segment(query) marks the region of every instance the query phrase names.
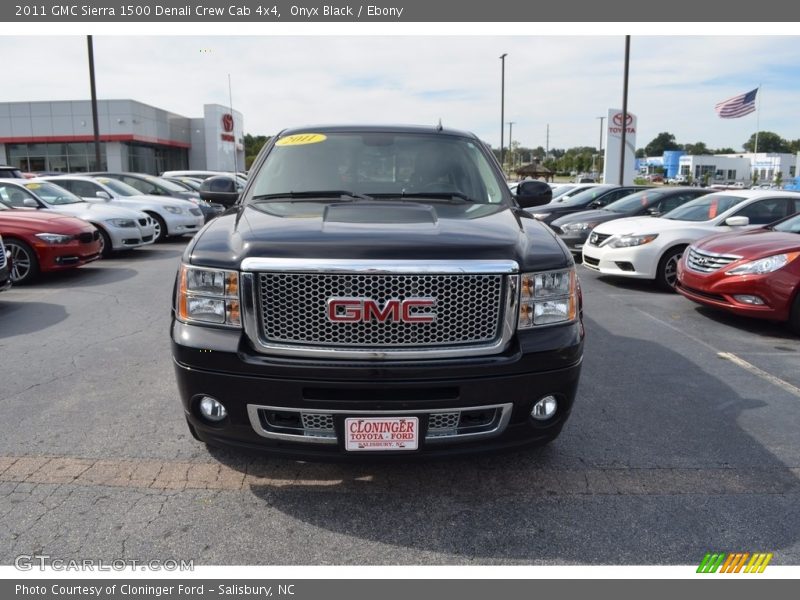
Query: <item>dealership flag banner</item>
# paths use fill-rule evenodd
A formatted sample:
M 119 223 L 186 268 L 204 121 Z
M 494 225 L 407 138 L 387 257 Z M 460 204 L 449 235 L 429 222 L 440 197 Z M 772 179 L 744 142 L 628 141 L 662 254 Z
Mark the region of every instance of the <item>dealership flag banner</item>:
M 756 111 L 755 102 L 759 87 L 744 94 L 741 94 L 719 103 L 715 106 L 715 110 L 721 118 L 738 118 Z

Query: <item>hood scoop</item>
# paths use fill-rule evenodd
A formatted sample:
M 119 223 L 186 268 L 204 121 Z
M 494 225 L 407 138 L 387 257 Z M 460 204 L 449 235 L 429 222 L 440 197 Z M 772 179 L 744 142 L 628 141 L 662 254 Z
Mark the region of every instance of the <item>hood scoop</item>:
M 325 229 L 334 224 L 349 225 L 424 225 L 435 226 L 437 222 L 437 216 L 434 208 L 430 206 L 392 202 L 380 201 L 376 202 L 362 202 L 343 204 L 330 204 L 325 207 L 323 218 Z

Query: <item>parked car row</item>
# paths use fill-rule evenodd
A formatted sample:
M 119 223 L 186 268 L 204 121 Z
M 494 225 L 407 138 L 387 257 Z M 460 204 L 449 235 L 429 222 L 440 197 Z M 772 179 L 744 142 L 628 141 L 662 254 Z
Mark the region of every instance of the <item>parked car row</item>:
M 131 249 L 161 241 L 169 237 L 195 233 L 209 220 L 225 211 L 224 205 L 203 200 L 204 190 L 195 191 L 157 177 L 133 173 L 102 173 L 24 178 L 17 168 L 9 167 L 0 171 L 0 203 L 0 236 L 4 239 L 0 267 L 0 290 L 5 289 L 8 283 L 23 284 L 32 281 L 42 272 L 78 267 L 119 250 Z M 232 176 L 223 176 L 233 190 L 241 189 L 240 181 Z

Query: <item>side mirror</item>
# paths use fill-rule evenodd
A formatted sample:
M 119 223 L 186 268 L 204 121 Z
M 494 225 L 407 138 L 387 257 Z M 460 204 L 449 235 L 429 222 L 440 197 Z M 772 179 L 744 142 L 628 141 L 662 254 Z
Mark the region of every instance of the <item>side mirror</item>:
M 590 203 L 587 207 L 589 209 L 597 209 L 602 207 L 603 203 L 599 201 L 595 200 Z
M 208 202 L 217 203 L 227 207 L 235 205 L 239 198 L 239 192 L 220 192 L 200 191 L 200 198 Z
M 23 206 L 27 208 L 31 208 L 38 209 L 39 205 L 35 199 L 31 198 L 25 198 L 23 201 Z
M 106 201 L 111 200 L 111 196 L 108 192 L 100 190 L 102 191 L 96 191 L 95 196 L 98 198 L 106 200 Z
M 517 188 L 517 193 L 514 197 L 518 204 L 522 208 L 530 208 L 547 204 L 552 201 L 552 189 L 547 183 L 539 181 L 522 181 Z
M 200 187 L 199 194 L 201 199 L 209 202 L 222 204 L 224 206 L 229 207 L 235 205 L 239 198 L 240 194 L 237 188 L 236 182 L 231 178 L 223 175 L 211 177 L 205 180 Z
M 733 227 L 741 227 L 749 225 L 749 217 L 743 216 L 733 216 L 725 219 L 725 225 Z
M 657 207 L 650 207 L 646 209 L 645 214 L 649 216 L 660 216 L 661 213 Z

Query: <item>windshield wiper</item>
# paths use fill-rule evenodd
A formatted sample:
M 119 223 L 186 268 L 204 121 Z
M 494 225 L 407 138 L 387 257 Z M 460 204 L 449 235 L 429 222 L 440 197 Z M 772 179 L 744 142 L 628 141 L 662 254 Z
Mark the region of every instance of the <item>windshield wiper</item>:
M 264 194 L 253 196 L 251 200 L 276 200 L 280 199 L 303 200 L 328 199 L 353 200 L 359 199 L 364 200 L 375 200 L 372 196 L 367 195 L 345 190 L 313 190 L 311 191 L 291 191 L 279 193 Z
M 421 192 L 407 193 L 403 191 L 399 193 L 387 193 L 373 194 L 374 197 L 379 198 L 383 197 L 388 198 L 411 199 L 421 199 L 444 200 L 459 200 L 464 203 L 480 203 L 480 202 L 461 192 L 456 191 L 450 192 Z

